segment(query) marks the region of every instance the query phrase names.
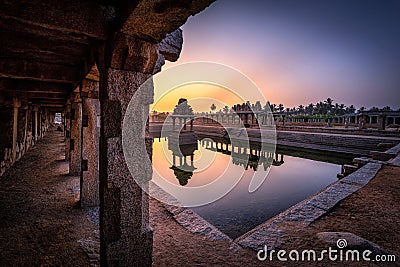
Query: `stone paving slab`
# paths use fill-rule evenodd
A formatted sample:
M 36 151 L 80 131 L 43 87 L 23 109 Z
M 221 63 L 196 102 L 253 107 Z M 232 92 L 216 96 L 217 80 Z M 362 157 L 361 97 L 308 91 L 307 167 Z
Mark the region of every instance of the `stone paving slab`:
M 381 168 L 383 164 L 376 163 L 372 163 L 372 162 L 367 164 L 355 172 L 349 175 L 341 180 L 339 181 L 342 183 L 356 184 L 364 186 L 365 185 L 374 177 Z
M 212 240 L 225 240 L 232 241 L 232 239 L 227 236 L 214 226 L 209 223 L 196 213 L 189 209 L 186 209 L 174 216 L 175 220 L 192 233 L 206 236 Z
M 316 205 L 311 201 L 309 201 L 296 207 L 286 214 L 283 218 L 284 221 L 295 222 L 301 223 L 302 225 L 307 226 L 327 212 L 327 209 L 322 208 Z M 330 204 L 326 205 L 327 206 Z
M 322 213 L 325 213 L 331 210 L 336 204 L 356 191 L 363 186 L 356 184 L 352 184 L 337 182 L 307 202 L 307 204 L 317 207 L 325 211 Z M 309 220 L 313 218 L 307 218 Z
M 190 209 L 183 207 L 179 206 L 179 201 L 165 191 L 154 183 L 150 182 L 149 190 L 150 190 L 152 196 L 156 196 L 156 199 L 161 200 L 168 200 L 167 203 L 175 203 L 177 206 L 165 203 L 167 202 L 163 202 L 163 205 L 178 223 L 192 233 L 202 235 L 211 240 L 227 240 L 233 243 L 233 241 L 230 237 L 223 233 L 217 228 L 211 224 L 199 215 L 194 212 Z M 232 243 L 232 249 L 240 249 Z
M 390 166 L 391 165 L 400 167 L 400 154 L 398 155 L 393 159 L 389 161 Z
M 389 154 L 400 154 L 400 143 L 395 146 L 391 148 L 386 151 L 385 152 Z
M 285 231 L 276 224 L 272 224 L 258 230 L 242 240 L 238 241 L 238 245 L 244 248 L 249 248 L 255 250 L 253 251 L 258 251 L 266 246 L 269 251 L 276 248 L 283 244 L 285 236 Z

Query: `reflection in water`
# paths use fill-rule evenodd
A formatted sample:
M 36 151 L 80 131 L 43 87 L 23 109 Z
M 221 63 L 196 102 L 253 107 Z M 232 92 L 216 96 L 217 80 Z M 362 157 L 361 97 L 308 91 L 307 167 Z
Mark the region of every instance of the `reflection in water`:
M 175 176 L 178 180 L 180 185 L 184 186 L 188 184 L 188 180 L 193 176 L 193 172 L 196 168 L 194 166 L 194 154 L 198 147 L 197 142 L 194 144 L 183 145 L 179 145 L 179 142 L 172 142 L 173 138 L 168 138 L 168 148 L 172 153 L 172 157 L 173 165 L 169 168 L 173 170 Z M 189 163 L 187 162 L 189 157 Z
M 228 140 L 221 138 L 210 138 L 200 137 L 198 144 L 188 145 L 180 145 L 172 139 L 155 139 L 153 144 L 154 166 L 169 182 L 182 186 L 200 186 L 211 183 L 223 173 L 234 176 L 238 173 L 243 173 L 239 182 L 229 193 L 222 198 L 210 204 L 201 207 L 193 208 L 193 210 L 208 221 L 233 238 L 236 238 L 293 205 L 320 191 L 328 185 L 337 180 L 336 174 L 340 172 L 341 164 L 348 163 L 350 159 L 345 158 L 341 155 L 318 153 L 310 150 L 302 151 L 295 149 L 277 148 L 278 153 L 272 153 L 257 143 L 249 143 L 243 146 L 238 142 L 231 144 Z M 248 193 L 249 183 L 255 173 L 262 175 L 268 174 L 267 178 L 257 191 Z M 206 169 L 201 166 L 200 158 L 214 155 L 213 161 Z M 168 143 L 168 149 L 163 151 L 162 143 Z M 268 162 L 272 165 L 269 173 L 265 169 L 265 165 L 268 169 Z
M 230 155 L 232 159 L 232 163 L 236 165 L 242 166 L 246 171 L 249 167 L 256 172 L 260 164 L 266 172 L 271 163 L 275 166 L 279 166 L 284 163 L 283 154 L 278 155 L 278 154 L 267 150 L 263 150 L 261 145 L 257 143 L 245 143 L 235 142 L 235 144 L 230 144 L 229 140 L 221 139 L 223 140 L 218 140 L 202 139 L 200 143 L 205 148 L 209 150 L 218 152 L 226 155 Z

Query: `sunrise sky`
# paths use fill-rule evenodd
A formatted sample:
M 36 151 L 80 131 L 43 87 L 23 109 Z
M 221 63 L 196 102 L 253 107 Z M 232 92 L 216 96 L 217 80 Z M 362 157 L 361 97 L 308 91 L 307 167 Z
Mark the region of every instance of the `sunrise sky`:
M 202 13 L 190 18 L 183 27 L 184 43 L 180 59 L 175 63 L 167 63 L 163 69 L 179 64 L 194 61 L 211 61 L 228 65 L 244 73 L 260 88 L 266 99 L 273 103 L 283 103 L 285 107 L 290 107 L 312 103 L 331 97 L 336 102 L 368 107 L 389 105 L 396 109 L 400 108 L 400 0 L 337 0 L 333 1 L 311 0 L 277 0 L 255 1 L 218 0 Z M 167 97 L 151 108 L 162 111 L 168 110 L 175 105 L 179 97 L 192 97 L 194 89 L 186 88 Z M 218 89 L 213 93 L 219 95 Z

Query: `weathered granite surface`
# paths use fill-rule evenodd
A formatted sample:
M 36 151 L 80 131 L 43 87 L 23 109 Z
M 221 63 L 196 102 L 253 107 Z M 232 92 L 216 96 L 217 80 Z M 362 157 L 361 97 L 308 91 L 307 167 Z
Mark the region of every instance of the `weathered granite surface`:
M 336 248 L 337 247 L 337 243 L 339 239 L 346 240 L 346 243 L 340 245 L 342 249 L 353 249 L 361 251 L 368 250 L 372 251 L 372 255 L 386 255 L 391 254 L 386 251 L 376 244 L 363 238 L 352 233 L 346 232 L 321 232 L 316 235 L 319 239 Z
M 183 207 L 179 206 L 179 201 L 170 195 L 161 188 L 154 183 L 150 181 L 150 194 L 155 197 L 159 200 L 166 200 L 163 203 L 164 206 L 177 222 L 185 228 L 192 233 L 205 236 L 207 239 L 214 240 L 227 240 L 232 242 L 232 239 L 222 232 L 217 228 L 208 222 L 190 209 Z M 166 203 L 175 203 L 178 205 L 171 205 Z
M 241 247 L 250 248 L 257 251 L 266 246 L 270 249 L 275 249 L 285 242 L 287 229 L 290 227 L 302 228 L 306 227 L 323 215 L 330 211 L 336 204 L 364 186 L 376 175 L 382 165 L 375 163 L 369 163 L 364 166 L 344 179 L 336 182 L 328 187 L 318 194 L 313 196 L 308 199 L 301 202 L 273 218 L 269 220 L 264 224 L 251 231 L 235 240 Z

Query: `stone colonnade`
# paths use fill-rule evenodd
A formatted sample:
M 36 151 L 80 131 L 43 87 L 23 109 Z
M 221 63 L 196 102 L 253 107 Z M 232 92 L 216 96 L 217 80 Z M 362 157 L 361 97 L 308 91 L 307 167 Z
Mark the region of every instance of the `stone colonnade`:
M 125 160 L 122 145 L 122 134 L 123 122 L 129 102 L 133 99 L 135 123 L 131 126 L 140 141 L 145 140 L 147 152 L 151 158 L 152 141 L 145 129 L 146 121 L 149 114 L 149 106 L 153 101 L 153 89 L 152 84 L 141 91 L 140 99 L 133 98 L 140 86 L 160 70 L 164 62 L 163 54 L 169 46 L 164 44 L 161 50 L 159 45 L 147 42 L 118 32 L 113 44 L 107 44 L 99 50 L 98 61 L 94 69 L 98 72 L 98 79 L 87 78 L 83 80 L 71 94 L 64 111 L 65 115 L 66 158 L 70 164 L 70 174 L 80 176 L 80 203 L 82 207 L 100 206 L 100 227 L 101 263 L 107 266 L 129 266 L 133 263 L 137 266 L 150 266 L 152 262 L 152 231 L 149 226 L 148 201 L 148 196 L 135 181 L 136 178 L 146 181 L 151 179 L 151 177 L 132 177 Z M 182 46 L 182 34 L 180 29 L 166 37 L 173 48 L 168 52 L 170 57 L 175 52 L 179 56 L 180 50 L 175 49 Z M 142 165 L 143 153 L 139 149 L 131 153 L 136 159 L 131 167 L 137 171 L 134 175 L 145 176 Z
M 9 99 L 3 99 L 0 104 L 0 176 L 2 176 L 6 170 L 22 157 L 30 147 L 40 140 L 48 129 L 50 125 L 54 120 L 54 113 L 50 112 L 46 107 L 36 105 L 18 97 L 14 97 Z
M 148 196 L 134 180 L 135 177 L 145 181 L 151 179 L 143 170 L 142 162 L 146 152 L 152 157 L 152 140 L 145 129 L 149 111 L 149 106 L 153 101 L 153 86 L 147 86 L 140 99 L 134 98 L 135 124 L 130 126 L 138 137 L 137 144 L 145 139 L 146 151 L 132 151 L 135 176 L 129 172 L 122 148 L 122 133 L 123 121 L 128 105 L 140 86 L 154 74 L 160 71 L 165 61 L 164 55 L 170 60 L 177 60 L 182 46 L 182 31 L 179 29 L 169 35 L 160 43 L 152 43 L 118 32 L 113 40 L 104 44 L 97 52 L 97 61 L 88 74 L 69 95 L 62 114 L 65 139 L 65 160 L 69 162 L 69 174 L 80 177 L 80 204 L 82 208 L 100 206 L 100 236 L 101 264 L 105 266 L 152 266 L 152 231 L 149 226 Z M 27 151 L 29 147 L 41 139 L 49 127 L 54 121 L 55 111 L 42 106 L 32 104 L 26 101 L 12 98 L 0 98 L 0 155 L 0 176 Z
M 199 118 L 194 121 L 198 124 L 216 124 L 220 123 L 226 124 L 237 125 L 241 122 L 246 125 L 246 124 L 250 127 L 254 127 L 274 124 L 278 126 L 285 126 L 285 122 L 296 123 L 322 123 L 331 126 L 331 124 L 341 124 L 347 128 L 350 125 L 355 125 L 362 129 L 366 128 L 367 126 L 376 127 L 381 130 L 385 130 L 386 125 L 400 125 L 400 112 L 384 112 L 381 114 L 358 114 L 339 116 L 326 119 L 327 118 L 305 118 L 293 116 L 285 114 L 280 114 L 274 113 L 272 116 L 262 112 L 257 112 L 243 111 L 245 112 L 232 113 L 198 114 Z
M 233 113 L 221 113 L 209 114 L 197 115 L 200 117 L 195 119 L 195 123 L 200 124 L 216 124 L 218 123 L 226 125 L 238 125 L 242 123 L 245 125 L 248 124 L 250 127 L 255 126 L 272 125 L 276 122 L 272 114 L 260 113 L 255 113 L 248 111 L 239 112 L 241 111 Z
M 245 142 L 242 144 L 239 142 L 230 143 L 227 140 L 221 141 L 216 140 L 212 141 L 208 139 L 201 140 L 201 145 L 205 148 L 223 153 L 231 156 L 234 164 L 238 165 L 242 165 L 244 168 L 248 168 L 250 166 L 254 166 L 263 165 L 264 169 L 268 168 L 270 163 L 276 166 L 281 166 L 284 162 L 283 158 L 283 154 L 279 154 L 272 150 L 271 151 L 263 149 L 259 147 L 254 146 Z M 252 164 L 248 163 L 252 161 Z

